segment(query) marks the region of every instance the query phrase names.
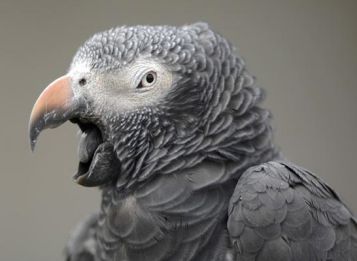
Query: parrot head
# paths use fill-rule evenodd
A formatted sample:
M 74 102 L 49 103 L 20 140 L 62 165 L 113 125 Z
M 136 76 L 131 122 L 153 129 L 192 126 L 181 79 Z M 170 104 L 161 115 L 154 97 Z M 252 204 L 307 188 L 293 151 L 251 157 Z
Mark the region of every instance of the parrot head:
M 77 124 L 82 132 L 79 144 L 79 167 L 74 179 L 80 184 L 86 186 L 98 186 L 113 182 L 118 186 L 129 187 L 135 183 L 144 181 L 154 173 L 166 171 L 167 163 L 194 152 L 192 139 L 202 139 L 210 130 L 210 124 L 225 112 L 230 98 L 238 91 L 234 82 L 238 79 L 242 62 L 232 52 L 232 47 L 224 38 L 215 33 L 204 22 L 180 27 L 162 26 L 149 26 L 117 27 L 94 35 L 81 46 L 75 55 L 67 73 L 50 84 L 39 97 L 34 106 L 30 117 L 29 128 L 30 143 L 33 150 L 41 130 L 48 128 L 55 128 L 67 121 Z M 204 158 L 204 153 L 196 153 L 196 163 Z M 194 164 L 189 162 L 186 159 L 185 164 Z

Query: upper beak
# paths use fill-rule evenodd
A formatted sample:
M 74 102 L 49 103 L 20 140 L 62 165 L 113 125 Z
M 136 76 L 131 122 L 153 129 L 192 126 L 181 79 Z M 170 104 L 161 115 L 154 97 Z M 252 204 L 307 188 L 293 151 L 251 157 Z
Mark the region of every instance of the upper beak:
M 60 125 L 66 121 L 78 115 L 80 106 L 79 100 L 75 98 L 71 85 L 71 80 L 69 76 L 65 75 L 54 81 L 46 87 L 37 100 L 32 110 L 29 123 L 29 133 L 31 148 L 33 151 L 38 137 L 41 131 L 47 128 L 54 128 Z

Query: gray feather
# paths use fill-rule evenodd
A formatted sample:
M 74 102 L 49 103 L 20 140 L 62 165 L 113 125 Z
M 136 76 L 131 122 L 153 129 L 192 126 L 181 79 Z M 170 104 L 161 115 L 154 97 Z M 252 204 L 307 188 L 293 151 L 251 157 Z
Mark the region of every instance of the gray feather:
M 327 256 L 332 260 L 341 260 L 343 247 L 343 255 L 351 260 L 355 260 L 355 249 L 351 244 L 357 231 L 352 215 L 329 186 L 311 173 L 291 163 L 279 161 L 273 161 L 249 169 L 243 174 L 238 183 L 230 202 L 230 209 L 228 223 L 229 233 L 234 243 L 240 245 L 237 249 L 238 256 L 245 257 L 251 257 L 253 253 L 257 260 L 327 260 Z

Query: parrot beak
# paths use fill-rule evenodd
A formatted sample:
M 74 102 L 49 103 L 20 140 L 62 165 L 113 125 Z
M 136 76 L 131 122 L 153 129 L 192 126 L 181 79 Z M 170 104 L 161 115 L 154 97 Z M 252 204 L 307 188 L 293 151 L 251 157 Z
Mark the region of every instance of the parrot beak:
M 82 117 L 88 109 L 86 103 L 82 97 L 74 95 L 71 85 L 71 77 L 64 75 L 53 82 L 41 93 L 32 110 L 29 123 L 29 135 L 32 152 L 34 150 L 38 137 L 41 131 L 48 128 L 55 128 L 69 120 L 73 123 L 78 124 L 82 132 L 82 142 L 80 145 L 80 160 L 78 170 L 74 177 L 75 181 L 81 185 L 90 187 L 102 185 L 110 181 L 115 177 L 117 172 L 120 167 L 120 163 L 116 156 L 113 146 L 109 143 L 103 141 L 102 134 L 97 125 L 87 120 Z
M 29 135 L 32 152 L 34 150 L 38 137 L 41 131 L 47 128 L 55 128 L 76 115 L 78 113 L 80 105 L 79 101 L 75 98 L 71 86 L 71 80 L 69 76 L 65 75 L 50 83 L 40 95 L 35 104 L 32 110 L 29 123 Z

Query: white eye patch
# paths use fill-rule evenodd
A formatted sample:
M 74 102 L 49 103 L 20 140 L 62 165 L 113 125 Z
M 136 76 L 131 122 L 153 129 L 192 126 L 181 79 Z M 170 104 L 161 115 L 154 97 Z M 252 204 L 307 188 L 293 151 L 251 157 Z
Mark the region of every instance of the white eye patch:
M 119 112 L 131 111 L 146 106 L 154 106 L 160 102 L 165 97 L 172 87 L 174 79 L 174 75 L 167 67 L 148 57 L 143 57 L 138 59 L 134 62 L 115 71 L 107 72 L 93 70 L 88 74 L 91 79 L 87 79 L 86 87 L 78 91 L 84 92 L 96 103 L 98 107 L 109 106 Z M 79 72 L 79 68 L 73 68 L 73 73 Z

